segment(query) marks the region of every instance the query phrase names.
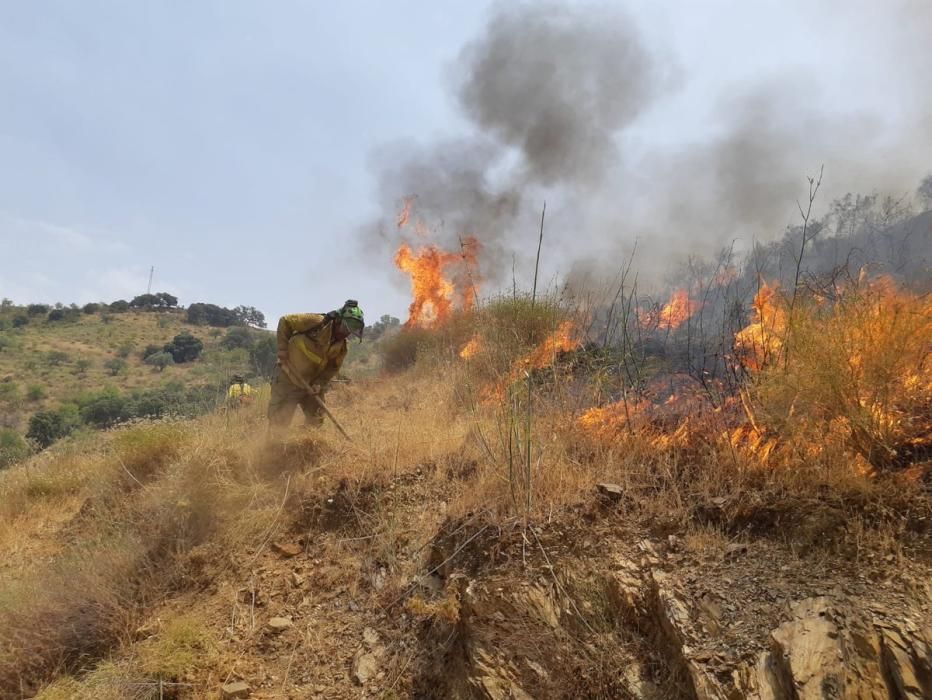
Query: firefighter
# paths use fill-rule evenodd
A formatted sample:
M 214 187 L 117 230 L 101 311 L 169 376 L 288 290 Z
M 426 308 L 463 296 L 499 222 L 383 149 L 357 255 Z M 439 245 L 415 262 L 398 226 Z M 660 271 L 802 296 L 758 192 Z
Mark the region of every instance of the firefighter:
M 227 404 L 231 407 L 237 407 L 247 405 L 253 402 L 255 391 L 246 381 L 245 377 L 239 374 L 231 376 L 230 385 L 227 392 Z
M 361 340 L 364 327 L 363 313 L 355 300 L 347 300 L 340 309 L 323 314 L 308 313 L 285 315 L 279 321 L 277 331 L 277 365 L 272 381 L 268 414 L 270 430 L 288 428 L 297 405 L 302 408 L 306 425 L 320 426 L 323 421 L 323 415 L 318 404 L 290 375 L 304 380 L 321 400 L 331 379 L 337 374 L 347 353 L 347 338 L 356 334 Z

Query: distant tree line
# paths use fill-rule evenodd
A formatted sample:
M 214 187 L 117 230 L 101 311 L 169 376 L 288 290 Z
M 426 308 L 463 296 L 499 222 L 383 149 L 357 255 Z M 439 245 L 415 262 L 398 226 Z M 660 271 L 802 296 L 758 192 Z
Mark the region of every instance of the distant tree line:
M 80 306 L 73 304 L 66 306 L 60 303 L 53 306 L 47 304 L 35 303 L 19 308 L 9 299 L 4 298 L 0 303 L 0 331 L 10 326 L 17 328 L 27 325 L 34 319 L 42 317 L 49 322 L 66 322 L 78 320 L 82 314 L 122 314 L 130 311 L 161 312 L 185 311 L 185 322 L 195 325 L 224 328 L 235 326 L 266 328 L 267 324 L 263 313 L 254 307 L 241 305 L 231 309 L 213 304 L 200 302 L 191 304 L 186 310 L 180 306 L 177 297 L 165 292 L 140 294 L 131 300 L 119 299 L 109 303 L 93 302 Z
M 365 337 L 367 340 L 374 341 L 386 334 L 399 329 L 401 324 L 400 319 L 389 315 L 384 315 L 376 322 L 365 329 Z
M 231 309 L 207 303 L 193 303 L 187 308 L 186 321 L 193 325 L 204 325 L 216 327 L 249 326 L 260 328 L 266 328 L 266 322 L 263 313 L 253 307 L 241 306 Z

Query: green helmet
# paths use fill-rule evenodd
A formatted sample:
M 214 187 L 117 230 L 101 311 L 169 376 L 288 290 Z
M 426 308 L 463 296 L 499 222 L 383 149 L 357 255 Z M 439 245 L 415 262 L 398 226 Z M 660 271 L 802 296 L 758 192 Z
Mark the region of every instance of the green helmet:
M 349 329 L 351 333 L 355 334 L 362 338 L 364 326 L 364 315 L 358 304 L 355 300 L 347 300 L 344 305 L 340 310 L 339 314 L 343 323 Z

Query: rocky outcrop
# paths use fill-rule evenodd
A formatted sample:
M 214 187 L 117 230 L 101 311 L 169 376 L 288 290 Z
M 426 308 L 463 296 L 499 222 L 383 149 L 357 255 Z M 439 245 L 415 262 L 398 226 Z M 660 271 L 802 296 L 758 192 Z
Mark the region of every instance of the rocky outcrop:
M 843 698 L 862 700 L 915 700 L 932 697 L 932 588 L 917 569 L 896 579 L 877 577 L 877 571 L 851 569 L 837 574 L 811 560 L 782 558 L 776 545 L 710 539 L 688 545 L 679 536 L 656 540 L 594 545 L 581 556 L 569 546 L 560 559 L 548 556 L 540 567 L 523 566 L 519 574 L 500 571 L 474 574 L 452 573 L 436 595 L 454 599 L 459 607 L 455 622 L 444 626 L 433 619 L 427 644 L 438 651 L 424 680 L 423 692 L 451 698 L 498 700 L 545 697 L 689 698 L 693 700 L 809 700 Z
M 688 682 L 688 693 L 699 700 L 757 698 L 764 700 L 810 700 L 851 697 L 860 700 L 915 699 L 932 697 L 932 625 L 928 616 L 905 616 L 875 603 L 867 606 L 845 597 L 820 596 L 802 599 L 791 604 L 786 621 L 769 632 L 769 648 L 751 656 L 742 652 L 742 639 L 730 639 L 713 602 L 692 599 L 677 584 L 674 578 L 658 569 L 644 569 L 624 559 L 611 574 L 610 589 L 621 613 L 666 650 Z

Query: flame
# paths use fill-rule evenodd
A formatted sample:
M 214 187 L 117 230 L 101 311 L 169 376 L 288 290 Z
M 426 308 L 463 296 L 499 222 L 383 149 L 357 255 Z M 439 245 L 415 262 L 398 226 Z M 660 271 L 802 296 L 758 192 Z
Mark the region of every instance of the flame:
M 483 390 L 482 396 L 485 401 L 501 400 L 505 394 L 506 387 L 518 380 L 526 372 L 552 365 L 560 353 L 574 350 L 580 344 L 576 337 L 577 332 L 576 325 L 571 321 L 564 321 L 550 334 L 527 354 L 513 363 L 507 377 L 492 387 Z
M 434 326 L 447 320 L 455 307 L 465 310 L 471 309 L 475 301 L 475 267 L 479 244 L 475 239 L 470 237 L 463 240 L 462 249 L 459 253 L 444 251 L 433 245 L 424 246 L 414 252 L 406 242 L 400 245 L 394 257 L 395 265 L 410 276 L 413 299 L 409 307 L 409 317 L 404 325 L 409 328 L 415 326 Z
M 467 360 L 471 358 L 483 350 L 483 344 L 481 339 L 479 336 L 475 336 L 463 347 L 459 353 L 460 358 Z
M 399 213 L 396 220 L 396 225 L 398 229 L 402 229 L 407 225 L 409 221 L 414 200 L 413 196 L 403 197 L 403 204 L 402 209 Z
M 766 463 L 778 444 L 776 439 L 768 436 L 749 424 L 743 424 L 726 433 L 727 438 L 732 447 L 738 450 L 745 450 L 757 458 L 762 464 Z
M 575 340 L 576 327 L 572 321 L 564 321 L 554 332 L 549 335 L 530 353 L 518 363 L 522 369 L 537 369 L 552 364 L 558 353 L 571 351 L 577 347 L 579 342 Z
M 642 328 L 649 328 L 654 327 L 672 330 L 677 328 L 701 308 L 701 304 L 690 299 L 685 289 L 680 289 L 673 292 L 669 301 L 657 311 L 652 311 L 647 313 L 641 323 Z
M 608 442 L 615 438 L 623 429 L 631 427 L 633 418 L 646 409 L 646 403 L 626 402 L 622 400 L 605 406 L 590 408 L 577 418 L 577 424 L 584 433 L 602 442 Z
M 740 331 L 735 336 L 735 351 L 745 367 L 752 370 L 760 370 L 768 361 L 779 354 L 786 327 L 786 311 L 782 300 L 778 293 L 779 285 L 775 283 L 771 285 L 764 282 L 755 296 L 752 305 L 754 314 L 752 323 Z

